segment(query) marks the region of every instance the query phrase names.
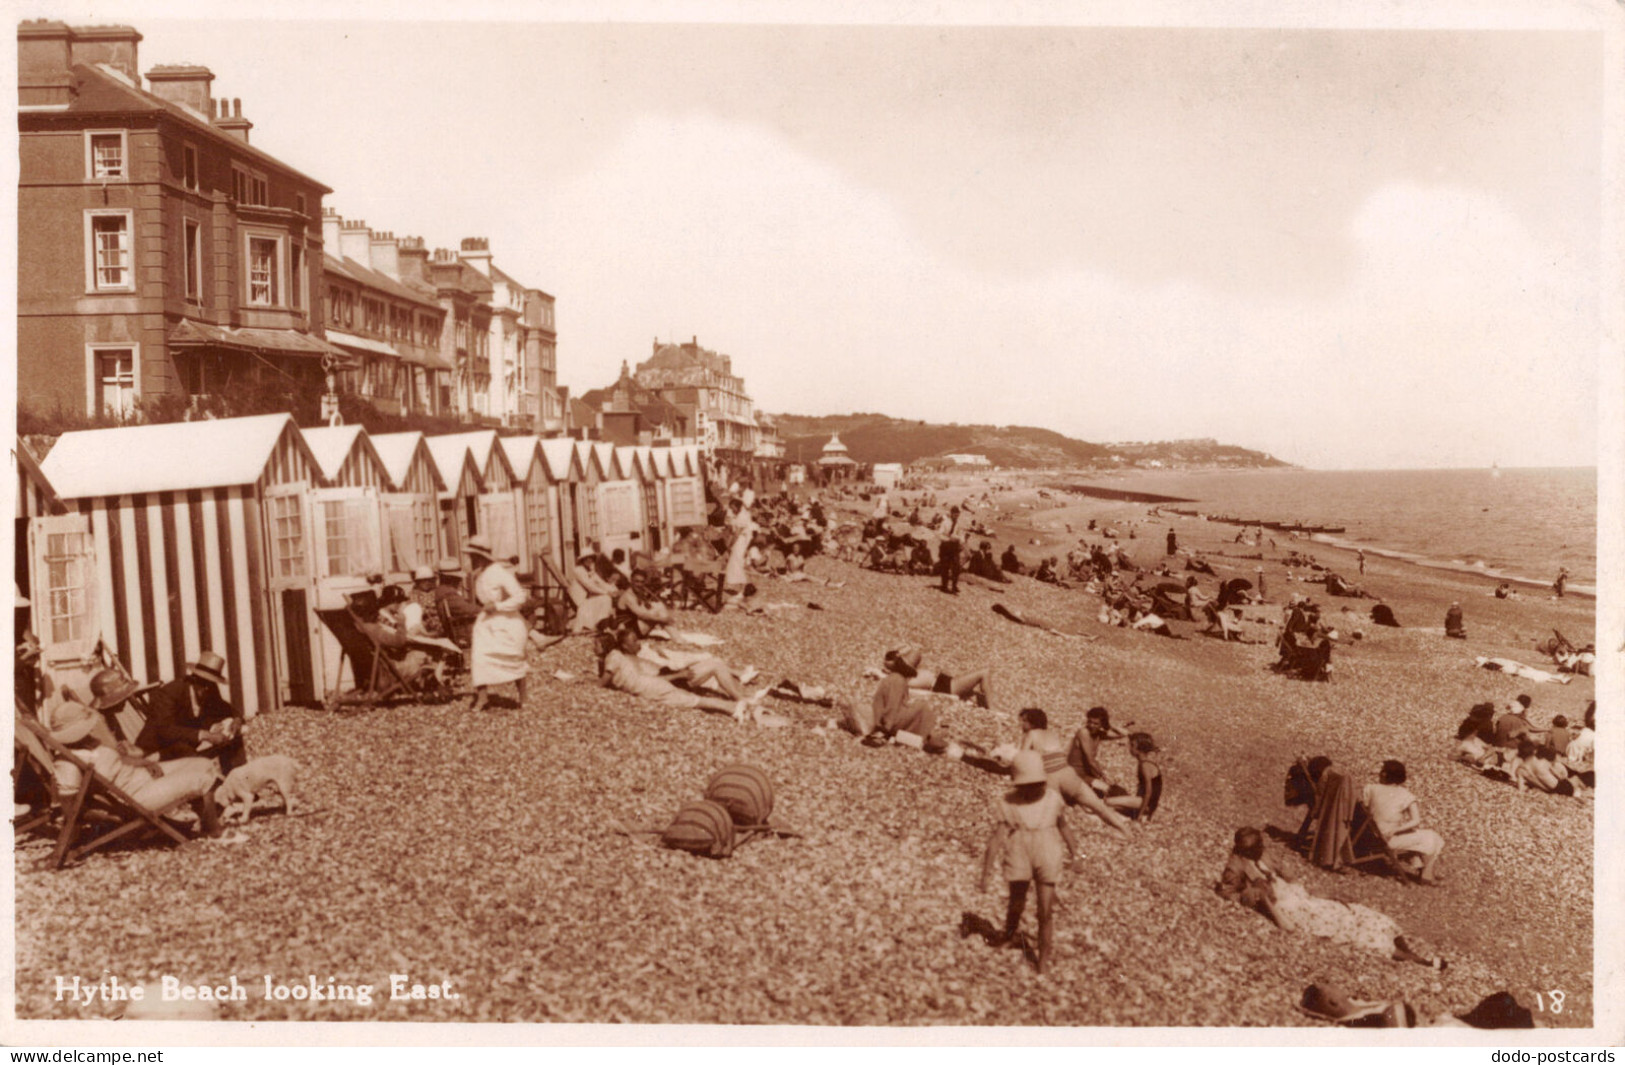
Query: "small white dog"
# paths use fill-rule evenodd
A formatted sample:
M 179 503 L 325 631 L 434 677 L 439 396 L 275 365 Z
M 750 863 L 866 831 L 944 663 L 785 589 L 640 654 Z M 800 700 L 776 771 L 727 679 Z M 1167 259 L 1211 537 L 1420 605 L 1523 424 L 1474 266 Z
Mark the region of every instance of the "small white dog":
M 222 822 L 237 820 L 246 822 L 257 795 L 269 785 L 274 786 L 282 798 L 285 814 L 294 814 L 293 781 L 300 766 L 291 758 L 284 755 L 269 755 L 252 759 L 229 773 L 215 791 L 215 799 L 219 808 Z

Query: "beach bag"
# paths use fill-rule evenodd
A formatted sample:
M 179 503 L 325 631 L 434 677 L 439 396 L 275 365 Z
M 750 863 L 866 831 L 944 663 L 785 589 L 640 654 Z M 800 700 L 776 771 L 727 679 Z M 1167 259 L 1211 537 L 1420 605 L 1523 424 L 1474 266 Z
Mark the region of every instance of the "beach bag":
M 712 777 L 705 790 L 705 799 L 724 808 L 736 825 L 760 825 L 766 823 L 773 809 L 774 793 L 768 777 L 759 769 L 745 764 L 734 764 L 725 767 Z
M 735 844 L 734 823 L 729 811 L 715 802 L 702 800 L 683 805 L 661 837 L 662 844 L 667 847 L 714 858 L 730 857 Z

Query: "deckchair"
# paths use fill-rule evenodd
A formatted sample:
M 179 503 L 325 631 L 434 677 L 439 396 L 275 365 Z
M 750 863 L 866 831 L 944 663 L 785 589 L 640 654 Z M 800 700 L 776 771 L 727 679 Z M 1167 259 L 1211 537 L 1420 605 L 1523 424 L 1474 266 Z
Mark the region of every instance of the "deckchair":
M 412 688 L 376 641 L 360 629 L 354 616 L 348 608 L 316 610 L 318 617 L 334 635 L 341 647 L 340 672 L 345 658 L 349 661 L 355 686 L 347 693 L 336 687 L 328 693 L 324 703 L 325 709 L 337 709 L 346 704 L 372 705 L 382 700 L 412 692 Z
M 725 571 L 714 564 L 710 565 L 686 561 L 677 565 L 678 608 L 683 609 L 692 609 L 698 606 L 713 614 L 721 612 L 725 597 Z
M 47 864 L 55 870 L 83 859 L 87 854 L 123 838 L 156 834 L 175 843 L 187 843 L 187 836 L 163 818 L 178 808 L 200 800 L 182 796 L 161 809 L 148 808 L 100 774 L 74 752 L 53 738 L 40 723 L 18 716 L 18 738 L 38 766 L 47 771 L 54 801 L 59 805 L 62 823 L 54 851 Z M 57 791 L 53 766 L 56 761 L 65 761 L 77 768 L 82 783 L 74 794 L 63 796 Z M 100 825 L 107 830 L 85 839 L 85 829 Z
M 60 813 L 60 804 L 53 767 L 47 751 L 25 724 L 25 714 L 19 712 L 16 716 L 14 735 L 15 782 L 20 784 L 31 776 L 37 780 L 44 804 L 29 809 L 27 813 L 17 815 L 13 821 L 15 837 L 19 839 L 50 824 Z M 14 799 L 23 797 L 14 789 Z
M 1389 848 L 1356 795 L 1353 784 L 1342 769 L 1332 765 L 1324 771 L 1318 784 L 1311 784 L 1315 797 L 1301 834 L 1306 856 L 1317 865 L 1335 871 L 1346 867 L 1394 874 L 1407 882 L 1414 878 L 1407 865 Z
M 543 556 L 539 559 L 541 566 L 537 574 L 538 582 L 532 588 L 532 599 L 542 614 L 544 632 L 550 636 L 562 636 L 570 631 L 570 623 L 577 611 L 577 606 L 569 592 L 569 584 L 549 557 Z

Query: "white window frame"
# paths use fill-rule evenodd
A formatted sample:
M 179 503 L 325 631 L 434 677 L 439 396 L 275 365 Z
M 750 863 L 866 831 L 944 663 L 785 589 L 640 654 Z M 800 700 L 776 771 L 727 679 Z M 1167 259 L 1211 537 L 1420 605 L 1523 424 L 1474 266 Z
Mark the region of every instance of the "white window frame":
M 31 591 L 35 631 L 41 641 L 46 661 L 55 663 L 82 659 L 93 651 L 100 638 L 99 589 L 93 536 L 88 516 L 78 513 L 56 516 L 43 516 L 30 520 L 27 528 Z M 79 584 L 67 583 L 52 589 L 50 563 L 54 560 L 70 564 Z M 80 537 L 76 544 L 81 550 L 59 556 L 50 555 L 50 539 L 54 534 Z M 53 622 L 58 618 L 65 619 L 69 627 L 65 639 L 59 640 Z
M 261 308 L 286 308 L 288 287 L 287 266 L 287 235 L 278 231 L 245 229 L 243 233 L 242 256 L 242 274 L 244 287 L 241 295 L 244 307 Z M 252 253 L 253 245 L 256 240 L 270 241 L 276 245 L 276 259 L 272 281 L 273 289 L 270 302 L 257 302 L 252 297 L 254 283 Z
M 87 409 L 91 416 L 98 416 L 104 413 L 104 408 L 98 405 L 102 377 L 100 368 L 101 358 L 105 355 L 128 352 L 131 359 L 131 372 L 132 414 L 138 406 L 141 397 L 140 344 L 133 343 L 98 343 L 86 345 L 86 365 Z
M 86 273 L 86 290 L 88 294 L 118 293 L 134 292 L 136 288 L 135 280 L 137 267 L 133 208 L 102 208 L 84 210 L 84 238 Z M 99 286 L 95 226 L 95 219 L 105 217 L 122 217 L 125 224 L 126 250 L 125 283 L 118 285 Z
M 188 302 L 202 303 L 203 279 L 204 275 L 202 257 L 202 224 L 200 220 L 187 217 L 183 219 L 182 231 L 183 241 L 183 291 Z
M 187 191 L 198 192 L 201 186 L 201 157 L 196 145 L 189 142 L 183 142 L 182 147 L 183 156 L 181 174 L 181 183 Z
M 96 129 L 84 131 L 85 177 L 86 182 L 103 183 L 124 183 L 130 180 L 130 164 L 128 131 L 121 129 Z M 118 137 L 121 163 L 119 174 L 106 176 L 98 176 L 95 171 L 94 142 L 97 137 Z
M 367 576 L 382 572 L 387 544 L 384 540 L 383 516 L 377 492 L 369 488 L 335 488 L 315 490 L 311 494 L 313 520 L 316 528 L 312 540 L 319 560 L 317 573 L 320 579 Z M 333 567 L 336 560 L 330 549 L 335 543 L 341 547 L 346 573 L 335 573 Z M 334 528 L 328 506 L 337 505 L 341 519 L 337 526 L 338 536 L 330 540 Z

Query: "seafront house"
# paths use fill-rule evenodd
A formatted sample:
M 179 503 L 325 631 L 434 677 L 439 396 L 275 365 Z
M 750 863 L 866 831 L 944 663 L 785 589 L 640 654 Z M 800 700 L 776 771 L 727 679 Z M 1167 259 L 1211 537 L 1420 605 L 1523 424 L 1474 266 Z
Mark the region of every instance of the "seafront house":
M 461 240 L 459 259 L 479 273 L 491 285 L 488 350 L 489 360 L 486 407 L 482 412 L 493 424 L 537 431 L 561 431 L 563 427 L 562 407 L 556 393 L 556 333 L 554 329 L 554 297 L 521 283 L 494 265 L 488 238 L 474 237 Z
M 393 415 L 412 413 L 439 415 L 448 405 L 452 366 L 440 352 L 447 313 L 435 290 L 410 263 L 423 259 L 421 239 L 396 239 L 392 232 L 373 232 L 364 221 L 344 219 L 330 208 L 323 211 L 325 296 L 323 308 L 327 340 L 354 356 L 355 367 L 340 374 L 340 389 L 359 397 L 382 413 Z M 410 268 L 402 270 L 403 256 Z
M 691 437 L 691 422 L 681 409 L 661 398 L 659 394 L 639 383 L 632 375 L 627 363 L 623 361 L 619 378 L 608 387 L 584 392 L 578 401 L 596 410 L 601 439 L 620 445 L 649 445 L 659 443 L 668 446 Z
M 214 99 L 212 71 L 200 66 L 156 66 L 143 79 L 138 67 L 139 32 L 128 26 L 76 26 L 36 19 L 19 26 L 18 389 L 20 409 L 38 414 L 172 419 L 194 409 L 223 413 L 269 404 L 292 405 L 295 395 L 320 392 L 327 372 L 347 366 L 348 356 L 324 337 L 322 199 L 331 189 L 250 144 L 251 123 L 237 100 Z
M 755 451 L 757 430 L 753 403 L 742 378 L 733 373 L 731 357 L 699 346 L 695 336 L 688 344 L 654 343 L 651 358 L 638 364 L 633 374 L 638 383 L 679 409 L 693 427 L 692 431 L 718 463 L 735 472 L 750 468 Z

